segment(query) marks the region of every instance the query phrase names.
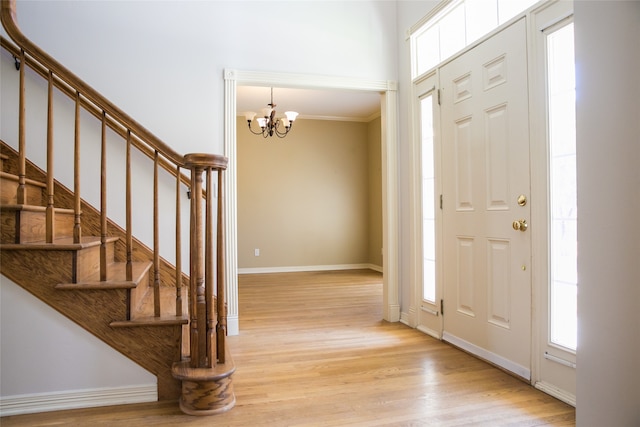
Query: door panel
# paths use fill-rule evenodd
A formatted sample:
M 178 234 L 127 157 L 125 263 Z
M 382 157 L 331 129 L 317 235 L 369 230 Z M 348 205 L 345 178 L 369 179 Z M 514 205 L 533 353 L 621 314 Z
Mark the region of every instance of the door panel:
M 443 210 L 444 339 L 529 379 L 531 362 L 531 294 L 530 265 L 531 242 L 528 224 L 530 217 L 530 203 L 518 204 L 518 196 L 530 196 L 526 38 L 525 22 L 523 18 L 442 67 L 440 71 L 441 97 Z

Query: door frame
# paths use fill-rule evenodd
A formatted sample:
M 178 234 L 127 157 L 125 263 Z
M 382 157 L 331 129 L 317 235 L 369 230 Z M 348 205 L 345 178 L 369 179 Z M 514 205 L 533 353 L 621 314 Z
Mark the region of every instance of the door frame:
M 410 171 L 412 178 L 410 182 L 410 235 L 420 237 L 411 239 L 411 274 L 413 286 L 411 288 L 411 305 L 408 310 L 407 324 L 437 339 L 442 339 L 443 326 L 439 303 L 442 298 L 442 264 L 436 261 L 436 300 L 434 305 L 423 300 L 423 255 L 422 190 L 422 133 L 420 97 L 431 92 L 436 98 L 433 108 L 434 156 L 434 169 L 437 180 L 434 195 L 442 195 L 441 177 L 440 118 L 439 91 L 439 67 L 413 80 L 411 97 L 412 137 Z M 441 237 L 442 217 L 442 210 L 436 207 L 435 213 L 436 243 L 435 249 L 436 259 L 442 259 L 442 241 Z M 424 86 L 430 87 L 433 83 L 433 88 L 424 90 Z
M 531 208 L 531 222 L 536 225 L 537 232 L 532 234 L 532 309 L 532 384 L 537 388 L 575 407 L 576 399 L 574 390 L 563 389 L 559 384 L 552 384 L 543 378 L 543 364 L 550 363 L 545 358 L 544 349 L 548 334 L 548 299 L 550 274 L 549 251 L 549 150 L 547 107 L 547 83 L 545 37 L 545 30 L 570 18 L 573 14 L 573 1 L 550 1 L 533 10 L 530 16 L 528 45 L 529 55 L 529 100 L 530 124 L 531 198 L 537 201 Z
M 531 208 L 531 223 L 537 225 L 531 229 L 531 287 L 532 291 L 531 308 L 531 382 L 537 388 L 573 406 L 576 404 L 575 395 L 552 384 L 540 381 L 541 367 L 544 357 L 540 354 L 545 333 L 541 324 L 541 316 L 546 316 L 546 308 L 542 314 L 540 308 L 547 305 L 547 292 L 549 279 L 548 220 L 548 143 L 546 127 L 538 125 L 546 122 L 546 73 L 540 59 L 544 44 L 542 30 L 558 23 L 573 14 L 573 1 L 550 0 L 534 6 L 465 48 L 453 57 L 444 61 L 425 73 L 413 79 L 411 104 L 412 114 L 412 142 L 411 147 L 414 160 L 411 165 L 411 183 L 412 187 L 410 204 L 412 233 L 411 252 L 411 273 L 412 285 L 410 315 L 407 324 L 412 327 L 417 327 L 416 311 L 420 310 L 422 278 L 421 274 L 422 244 L 420 230 L 421 202 L 418 184 L 420 180 L 420 170 L 416 158 L 419 151 L 419 124 L 416 111 L 419 110 L 416 86 L 430 75 L 439 74 L 439 69 L 448 62 L 479 44 L 516 20 L 526 16 L 527 22 L 527 36 L 529 87 L 529 121 L 531 192 L 531 199 L 536 201 Z M 442 328 L 429 334 L 439 339 L 442 335 Z M 436 287 L 436 299 L 442 298 L 441 287 Z M 437 139 L 435 145 L 441 144 Z
M 381 95 L 380 99 L 382 132 L 382 211 L 383 233 L 383 319 L 393 323 L 400 320 L 399 283 L 399 254 L 398 191 L 397 82 L 385 80 L 372 80 L 340 77 L 237 70 L 233 69 L 225 69 L 223 74 L 224 82 L 224 154 L 229 160 L 224 186 L 225 198 L 225 222 L 226 244 L 225 278 L 227 282 L 228 326 L 229 335 L 239 335 L 238 300 L 237 231 L 237 186 L 236 93 L 238 85 L 263 86 L 274 86 L 286 88 L 317 89 L 338 89 L 374 92 Z

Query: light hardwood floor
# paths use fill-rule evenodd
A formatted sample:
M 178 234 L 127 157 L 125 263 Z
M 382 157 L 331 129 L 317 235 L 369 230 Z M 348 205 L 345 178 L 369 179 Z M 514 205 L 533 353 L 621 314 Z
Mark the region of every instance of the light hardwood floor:
M 382 276 L 370 270 L 355 271 L 246 275 L 239 277 L 240 336 L 229 337 L 229 343 L 237 368 L 233 377 L 237 402 L 231 412 L 209 417 L 193 417 L 182 414 L 175 402 L 127 405 L 0 418 L 1 427 L 71 425 L 80 426 L 427 426 L 575 426 L 575 409 L 535 389 L 529 385 L 459 350 L 400 323 L 382 322 Z

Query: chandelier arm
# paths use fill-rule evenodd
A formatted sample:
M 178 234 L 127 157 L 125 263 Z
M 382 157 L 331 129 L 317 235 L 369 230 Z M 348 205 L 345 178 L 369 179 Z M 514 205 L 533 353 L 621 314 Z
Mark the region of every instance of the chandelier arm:
M 287 129 L 286 131 L 282 132 L 281 132 L 276 129 L 274 133 L 280 138 L 283 138 L 288 134 L 289 130 Z
M 251 122 L 248 122 L 248 127 L 251 133 L 255 134 L 256 135 L 263 135 L 264 133 L 264 132 L 261 127 L 261 131 L 258 132 L 253 130 L 253 128 L 251 126 Z
M 292 123 L 291 122 L 289 127 L 285 127 L 285 130 L 283 131 L 279 130 L 281 122 L 279 119 L 274 126 L 275 133 L 278 137 L 283 138 L 288 134 L 291 128 Z

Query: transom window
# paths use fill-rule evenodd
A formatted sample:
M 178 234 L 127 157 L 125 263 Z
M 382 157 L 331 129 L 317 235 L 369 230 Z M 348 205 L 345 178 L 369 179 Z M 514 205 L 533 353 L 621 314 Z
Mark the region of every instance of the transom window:
M 442 9 L 411 34 L 412 64 L 412 78 L 419 76 L 496 28 L 539 1 L 537 0 L 454 0 L 448 2 Z

